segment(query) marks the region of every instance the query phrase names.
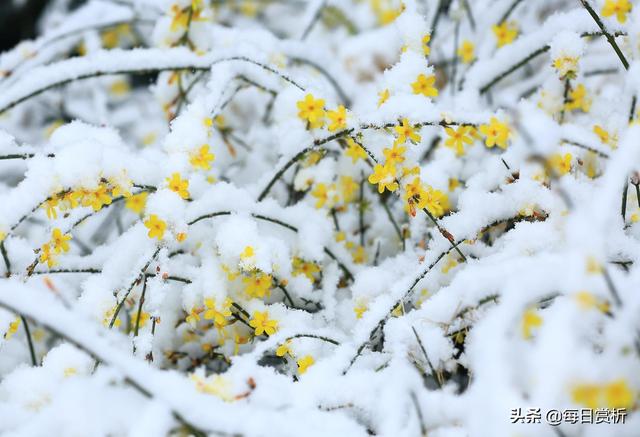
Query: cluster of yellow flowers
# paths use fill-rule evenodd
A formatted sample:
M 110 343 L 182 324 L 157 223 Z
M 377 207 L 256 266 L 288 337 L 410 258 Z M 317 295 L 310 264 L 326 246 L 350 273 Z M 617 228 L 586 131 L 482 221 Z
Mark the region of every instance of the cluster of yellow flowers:
M 39 263 L 46 263 L 49 268 L 53 267 L 56 263 L 56 254 L 65 253 L 69 251 L 69 242 L 72 238 L 72 236 L 68 234 L 64 234 L 59 228 L 54 228 L 52 232 L 50 241 L 42 245 L 40 249 L 39 258 Z
M 315 129 L 324 127 L 326 122 L 326 118 L 330 119 L 327 127 L 330 132 L 334 132 L 340 130 L 345 129 L 347 125 L 347 114 L 346 109 L 343 105 L 339 105 L 335 110 L 325 110 L 325 101 L 322 99 L 317 99 L 309 92 L 304 99 L 297 102 L 297 106 L 299 110 L 298 115 L 300 119 L 306 122 L 309 129 Z

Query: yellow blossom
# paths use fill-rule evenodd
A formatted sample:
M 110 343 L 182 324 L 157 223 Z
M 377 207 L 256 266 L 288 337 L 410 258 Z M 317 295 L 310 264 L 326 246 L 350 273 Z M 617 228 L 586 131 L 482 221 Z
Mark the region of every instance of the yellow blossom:
M 457 260 L 453 256 L 449 256 L 446 263 L 441 269 L 441 271 L 445 274 L 447 274 L 450 270 L 454 268 L 459 264 Z
M 617 148 L 617 143 L 618 139 L 617 134 L 612 135 L 605 129 L 598 125 L 594 125 L 593 132 L 597 135 L 601 142 L 608 145 L 613 149 Z
M 355 251 L 352 252 L 352 259 L 355 264 L 364 264 L 367 260 L 367 254 L 363 246 L 358 245 L 355 250 Z
M 314 275 L 320 272 L 319 266 L 315 263 L 306 261 L 298 257 L 294 257 L 292 261 L 293 270 L 292 271 L 292 275 L 297 276 L 303 274 L 313 283 L 316 279 Z
M 347 116 L 346 112 L 346 108 L 341 104 L 336 110 L 330 110 L 326 112 L 326 114 L 330 121 L 328 128 L 329 131 L 332 132 L 339 130 L 345 129 L 347 125 L 346 122 Z
M 421 94 L 426 97 L 434 97 L 438 96 L 438 90 L 434 86 L 436 80 L 435 75 L 426 76 L 425 74 L 421 74 L 417 77 L 416 81 L 411 84 L 414 94 Z
M 378 101 L 378 107 L 381 107 L 388 99 L 390 95 L 390 93 L 389 89 L 384 89 L 378 93 L 379 100 Z
M 463 63 L 468 64 L 474 61 L 475 57 L 475 45 L 469 40 L 464 40 L 460 46 L 457 51 L 457 55 L 459 56 Z
M 45 243 L 41 248 L 40 254 L 39 257 L 39 262 L 42 263 L 46 263 L 49 268 L 54 267 L 52 266 L 56 265 L 56 261 L 50 247 L 49 243 Z
M 566 153 L 564 156 L 557 154 L 552 155 L 549 160 L 549 165 L 557 174 L 561 176 L 567 174 L 571 169 L 571 164 L 572 156 L 570 153 Z
M 601 404 L 600 400 L 602 393 L 602 391 L 599 385 L 587 383 L 588 384 L 577 384 L 572 387 L 571 391 L 573 402 L 591 409 L 595 409 Z
M 500 121 L 495 117 L 491 117 L 489 124 L 480 125 L 479 131 L 485 136 L 485 145 L 490 148 L 494 147 L 496 145 L 502 149 L 506 149 L 510 134 L 510 129 L 507 124 Z
M 357 319 L 361 319 L 364 313 L 368 310 L 368 306 L 365 300 L 361 299 L 356 305 L 353 309 Z
M 297 102 L 297 106 L 299 110 L 298 117 L 307 122 L 311 128 L 318 128 L 323 126 L 325 114 L 324 105 L 325 103 L 323 99 L 315 99 L 312 94 L 307 94 L 304 99 Z
M 605 0 L 605 3 L 600 13 L 605 17 L 609 17 L 615 14 L 619 23 L 625 23 L 627 18 L 627 14 L 631 11 L 632 7 L 632 3 L 628 0 Z
M 395 143 L 392 148 L 386 148 L 382 151 L 385 158 L 385 164 L 392 165 L 400 164 L 405 161 L 404 153 L 406 152 L 406 147 L 401 146 Z
M 216 306 L 215 299 L 211 298 L 204 299 L 205 309 L 203 316 L 205 320 L 214 320 L 215 327 L 219 329 L 227 325 L 227 317 L 230 317 L 232 315 L 231 310 L 232 300 L 228 298 L 222 304 L 219 309 Z
M 580 307 L 585 310 L 597 309 L 604 313 L 608 313 L 609 309 L 609 303 L 602 299 L 600 299 L 591 293 L 587 291 L 583 291 L 576 293 L 575 297 Z
M 427 206 L 427 192 L 423 186 L 419 177 L 415 177 L 413 181 L 405 186 L 403 197 L 406 203 L 405 208 L 414 218 L 416 214 L 416 207 L 421 210 Z
M 166 181 L 170 190 L 178 194 L 181 198 L 185 199 L 189 198 L 189 194 L 188 189 L 189 185 L 189 181 L 185 179 L 182 179 L 179 173 L 174 172 L 171 177 L 166 179 Z
M 195 327 L 197 323 L 201 320 L 200 315 L 200 313 L 204 310 L 201 308 L 193 307 L 189 312 L 186 318 L 185 319 L 186 322 L 193 327 Z
M 430 50 L 429 43 L 431 39 L 431 35 L 429 34 L 427 34 L 423 36 L 422 40 L 422 44 L 423 52 L 425 56 L 429 56 L 430 52 Z
M 397 135 L 396 144 L 404 144 L 408 139 L 415 143 L 419 143 L 422 137 L 415 132 L 415 128 L 410 125 L 408 119 L 404 118 L 399 126 L 394 126 L 394 129 Z
M 577 86 L 569 91 L 567 101 L 564 108 L 568 111 L 576 110 L 580 110 L 584 112 L 589 112 L 591 105 L 591 99 L 588 98 L 586 88 L 583 84 L 578 84 Z
M 299 374 L 303 374 L 307 371 L 309 367 L 313 365 L 315 362 L 314 358 L 310 355 L 307 355 L 297 360 L 298 370 Z
M 347 141 L 348 148 L 346 149 L 345 154 L 351 158 L 354 164 L 360 159 L 366 160 L 367 156 L 366 152 L 353 138 L 348 138 Z
M 462 156 L 464 153 L 464 144 L 473 144 L 473 140 L 470 134 L 470 127 L 466 126 L 459 126 L 456 130 L 450 127 L 446 127 L 445 131 L 448 137 L 445 141 L 445 146 L 451 148 L 456 152 L 456 156 Z
M 254 266 L 253 265 L 255 261 L 255 251 L 253 247 L 251 246 L 246 246 L 243 251 L 240 255 L 240 259 L 243 264 L 243 265 L 248 266 Z
M 42 204 L 42 208 L 44 208 L 46 212 L 47 217 L 50 219 L 57 219 L 57 212 L 56 208 L 57 208 L 59 203 L 59 199 L 57 195 L 54 194 L 47 200 Z
M 243 277 L 243 282 L 245 286 L 246 293 L 251 297 L 263 298 L 270 295 L 273 280 L 272 276 L 261 272 L 255 272 L 251 273 L 248 277 Z
M 557 70 L 558 74 L 561 79 L 574 79 L 578 71 L 578 58 L 574 56 L 563 55 L 553 60 L 552 66 Z
M 634 404 L 634 395 L 627 383 L 624 379 L 620 379 L 607 384 L 604 387 L 605 404 L 608 409 L 615 409 L 620 408 L 631 409 Z
M 374 167 L 374 172 L 369 176 L 368 181 L 372 184 L 378 184 L 378 190 L 381 195 L 386 189 L 392 192 L 398 188 L 398 184 L 396 180 L 396 167 L 392 164 L 388 164 L 382 165 L 377 163 Z
M 538 327 L 542 325 L 543 319 L 539 316 L 537 312 L 534 308 L 530 308 L 525 311 L 522 318 L 522 335 L 524 339 L 528 339 L 532 337 L 532 333 L 533 329 Z
M 204 144 L 195 152 L 190 155 L 190 163 L 194 168 L 198 168 L 204 170 L 211 170 L 211 163 L 215 160 L 215 155 L 212 153 L 210 153 L 210 147 L 208 144 Z
M 126 207 L 137 214 L 141 214 L 145 208 L 148 195 L 148 192 L 141 192 L 130 197 L 126 199 L 125 204 Z
M 276 355 L 279 357 L 283 357 L 286 355 L 293 356 L 293 354 L 290 347 L 292 342 L 290 339 L 288 340 L 278 346 L 276 350 Z
M 67 235 L 63 234 L 59 228 L 54 228 L 52 232 L 51 243 L 53 247 L 54 253 L 58 254 L 62 252 L 69 252 L 69 245 L 68 241 L 72 239 L 72 236 L 68 234 Z
M 424 200 L 427 209 L 431 214 L 437 218 L 443 215 L 449 204 L 448 196 L 440 190 L 434 189 L 428 185 L 427 188 L 421 195 L 421 200 L 424 196 Z
M 498 47 L 502 47 L 512 43 L 518 35 L 519 31 L 516 23 L 510 22 L 509 23 L 505 21 L 498 25 L 493 25 L 492 30 L 496 38 Z
M 140 316 L 139 327 L 142 328 L 145 326 L 150 319 L 150 314 L 146 312 L 142 311 L 140 311 Z M 138 311 L 136 310 L 133 314 L 131 318 L 131 326 L 132 326 L 134 330 L 137 325 L 138 327 Z
M 101 183 L 95 190 L 84 190 L 81 203 L 84 207 L 91 206 L 95 212 L 99 211 L 103 206 L 111 204 L 112 200 L 108 193 L 108 189 L 105 184 Z
M 145 227 L 149 228 L 148 234 L 149 238 L 157 238 L 158 240 L 162 240 L 166 229 L 166 222 L 162 221 L 157 215 L 153 214 L 144 222 Z
M 343 200 L 345 204 L 350 202 L 354 200 L 359 186 L 358 182 L 355 181 L 353 177 L 349 176 L 340 176 L 340 192 L 342 196 Z
M 278 321 L 269 319 L 269 314 L 267 311 L 263 312 L 255 311 L 252 318 L 249 323 L 250 326 L 256 330 L 254 332 L 255 336 L 265 334 L 269 336 L 275 334 L 278 328 Z
M 9 327 L 7 331 L 4 335 L 4 339 L 8 340 L 16 333 L 20 325 L 21 321 L 20 317 L 16 317 L 9 325 Z
M 316 200 L 315 208 L 320 209 L 326 205 L 328 208 L 332 208 L 336 204 L 339 199 L 336 192 L 336 188 L 335 184 L 331 184 L 327 186 L 325 183 L 319 183 L 315 185 L 315 186 L 311 194 Z

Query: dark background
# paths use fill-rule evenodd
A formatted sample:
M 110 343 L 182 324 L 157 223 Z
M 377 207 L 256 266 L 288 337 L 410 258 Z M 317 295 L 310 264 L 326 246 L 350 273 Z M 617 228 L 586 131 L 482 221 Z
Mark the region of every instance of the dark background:
M 22 40 L 32 38 L 36 35 L 36 24 L 44 9 L 49 0 L 28 0 L 20 7 L 15 6 L 13 0 L 0 0 L 0 51 L 5 51 L 13 47 Z

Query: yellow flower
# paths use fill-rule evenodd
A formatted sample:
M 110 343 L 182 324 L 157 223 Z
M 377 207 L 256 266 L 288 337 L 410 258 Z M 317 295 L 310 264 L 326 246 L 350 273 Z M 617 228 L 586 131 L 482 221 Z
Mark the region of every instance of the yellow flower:
M 194 307 L 189 312 L 189 313 L 185 319 L 186 322 L 193 327 L 195 327 L 198 321 L 199 323 L 200 320 L 200 315 L 199 315 L 203 310 L 202 308 L 198 308 Z
M 176 32 L 180 31 L 184 32 L 188 25 L 190 18 L 189 8 L 182 9 L 176 4 L 174 4 L 171 9 L 173 17 L 171 22 L 170 27 L 171 32 Z
M 381 107 L 388 99 L 390 95 L 390 93 L 389 89 L 385 89 L 385 90 L 379 92 L 378 94 L 379 98 L 378 103 L 378 107 Z
M 243 251 L 240 255 L 240 259 L 243 264 L 246 265 L 253 265 L 255 261 L 255 251 L 253 247 L 251 246 L 246 246 Z
M 459 264 L 457 260 L 452 256 L 448 256 L 447 263 L 441 268 L 442 273 L 447 274 L 448 272 Z
M 8 340 L 16 333 L 20 325 L 21 321 L 20 317 L 16 317 L 9 325 L 9 327 L 7 331 L 4 335 L 4 339 Z
M 605 0 L 605 3 L 600 13 L 605 17 L 609 17 L 616 14 L 617 21 L 621 23 L 625 23 L 627 18 L 627 14 L 632 10 L 632 3 L 628 0 Z
M 7 234 L 6 232 L 0 230 L 0 242 L 4 241 L 5 237 L 6 239 Z
M 283 343 L 278 346 L 276 350 L 276 355 L 279 357 L 283 357 L 287 355 L 293 356 L 293 354 L 290 347 L 292 342 L 293 341 L 289 339 Z
M 210 147 L 208 144 L 204 144 L 199 148 L 197 152 L 192 153 L 190 157 L 190 163 L 194 168 L 198 168 L 204 170 L 211 170 L 211 162 L 213 162 L 215 158 L 214 154 L 210 153 Z
M 347 115 L 346 113 L 346 109 L 342 104 L 335 110 L 331 110 L 326 113 L 331 122 L 328 127 L 328 129 L 331 133 L 337 130 L 345 129 L 347 125 L 346 122 Z
M 255 311 L 252 318 L 249 323 L 250 327 L 255 328 L 254 334 L 257 335 L 255 336 L 264 334 L 268 335 L 272 335 L 277 331 L 278 327 L 278 322 L 275 320 L 270 320 L 269 315 L 267 311 L 263 312 Z
M 618 139 L 617 134 L 613 135 L 609 134 L 609 132 L 600 126 L 594 124 L 593 131 L 599 138 L 601 142 L 608 145 L 613 149 L 617 148 L 617 143 Z
M 325 103 L 323 99 L 315 99 L 312 94 L 307 94 L 304 99 L 297 102 L 297 106 L 299 110 L 298 117 L 307 122 L 311 128 L 318 128 L 323 126 L 325 114 L 324 105 Z
M 549 160 L 549 165 L 557 174 L 561 176 L 567 174 L 571 169 L 571 165 L 572 155 L 569 153 L 567 153 L 563 156 L 556 154 L 552 155 Z
M 532 333 L 533 329 L 538 327 L 542 325 L 543 320 L 537 313 L 535 309 L 531 308 L 525 311 L 523 315 L 522 322 L 522 335 L 524 339 L 528 339 L 532 337 Z
M 350 202 L 354 200 L 358 189 L 360 185 L 350 176 L 340 176 L 340 192 L 342 196 L 343 200 L 345 204 Z
M 427 205 L 427 192 L 424 188 L 419 177 L 415 177 L 413 181 L 405 186 L 405 191 L 402 198 L 406 201 L 405 208 L 411 215 L 411 216 L 415 217 L 416 213 L 416 207 L 419 209 L 424 209 Z
M 148 195 L 148 192 L 142 192 L 129 197 L 125 202 L 125 206 L 129 209 L 138 214 L 141 214 L 145 208 Z
M 430 52 L 430 48 L 429 45 L 428 45 L 431 39 L 431 35 L 429 34 L 427 34 L 423 36 L 422 40 L 422 44 L 423 52 L 425 56 L 429 56 Z
M 517 24 L 513 22 L 507 23 L 506 21 L 500 24 L 492 26 L 492 30 L 496 38 L 498 47 L 502 47 L 512 43 L 518 35 L 519 32 Z
M 583 84 L 579 84 L 574 88 L 569 91 L 567 102 L 565 106 L 566 111 L 578 110 L 578 109 L 586 113 L 590 110 L 591 104 L 591 99 L 588 98 L 586 88 Z
M 185 199 L 189 198 L 189 194 L 188 189 L 189 185 L 189 181 L 185 179 L 182 179 L 179 173 L 176 172 L 172 174 L 171 178 L 167 178 L 166 181 L 170 190 L 178 194 L 181 198 Z
M 57 209 L 59 203 L 59 199 L 57 195 L 53 194 L 48 200 L 43 203 L 42 208 L 44 208 L 46 212 L 47 217 L 50 219 L 57 219 L 57 214 L 56 207 Z
M 320 268 L 316 263 L 312 262 L 308 262 L 298 257 L 294 257 L 292 261 L 293 270 L 292 273 L 295 277 L 296 276 L 303 274 L 313 283 L 316 279 L 314 275 L 320 272 Z
M 575 78 L 578 71 L 578 58 L 574 56 L 563 55 L 553 60 L 552 66 L 556 69 L 560 78 L 563 79 L 567 78 L 571 79 Z
M 66 210 L 73 209 L 79 206 L 80 202 L 81 193 L 77 191 L 70 191 L 63 195 L 62 200 L 60 207 L 61 210 Z
M 104 313 L 103 321 L 103 325 L 108 328 L 115 314 L 116 308 L 116 306 L 112 307 Z M 121 325 L 121 321 L 120 318 L 116 318 L 113 324 L 113 326 L 117 328 Z
M 396 180 L 396 167 L 392 164 L 388 164 L 382 165 L 377 163 L 374 167 L 374 172 L 369 176 L 368 181 L 372 184 L 378 184 L 378 190 L 381 195 L 386 189 L 392 192 L 398 188 L 398 184 Z
M 39 257 L 39 262 L 42 263 L 46 263 L 49 268 L 54 267 L 52 266 L 56 265 L 56 261 L 50 247 L 49 243 L 46 243 L 41 247 L 41 251 Z
M 53 249 L 56 254 L 63 252 L 69 252 L 69 245 L 68 241 L 72 239 L 72 236 L 68 234 L 65 236 L 59 228 L 54 228 L 52 232 L 51 242 L 49 243 L 53 245 Z
M 605 405 L 610 409 L 615 409 L 620 408 L 631 409 L 634 404 L 634 395 L 627 383 L 624 379 L 619 379 L 604 386 Z
M 386 161 L 385 164 L 393 165 L 400 164 L 405 161 L 404 153 L 406 152 L 406 147 L 399 146 L 399 145 L 394 143 L 393 148 L 386 148 L 382 151 Z
M 468 64 L 472 62 L 475 58 L 475 47 L 473 43 L 469 40 L 464 40 L 460 46 L 457 51 L 457 55 L 459 56 L 463 63 Z
M 249 276 L 243 278 L 243 282 L 246 288 L 246 293 L 251 297 L 255 297 L 262 298 L 266 296 L 270 296 L 271 289 L 273 280 L 272 276 L 261 272 L 252 272 Z
M 162 220 L 156 215 L 152 214 L 144 223 L 144 224 L 149 230 L 148 234 L 149 238 L 156 238 L 160 241 L 163 237 L 166 229 L 166 223 Z
M 347 141 L 348 147 L 345 152 L 347 156 L 351 157 L 352 161 L 354 164 L 360 159 L 365 160 L 367 156 L 366 152 L 353 138 L 348 138 Z
M 596 309 L 600 310 L 601 312 L 606 313 L 609 311 L 609 304 L 604 300 L 597 297 L 591 293 L 587 291 L 582 291 L 577 293 L 576 293 L 575 297 L 580 307 L 585 310 Z
M 227 317 L 230 317 L 232 315 L 231 310 L 232 300 L 227 297 L 219 309 L 216 308 L 215 299 L 209 298 L 204 299 L 205 309 L 203 317 L 207 320 L 213 320 L 216 327 L 219 329 L 227 325 Z
M 421 140 L 421 136 L 416 133 L 414 127 L 410 126 L 407 118 L 403 118 L 400 125 L 393 127 L 397 135 L 396 144 L 403 144 L 409 139 L 414 143 L 419 143 Z
M 146 312 L 142 311 L 141 310 L 140 315 L 139 327 L 142 328 L 145 326 L 150 319 L 150 314 Z M 138 312 L 136 308 L 131 318 L 131 325 L 134 330 L 137 325 L 138 327 Z
M 351 255 L 352 255 L 352 259 L 355 264 L 364 264 L 367 260 L 367 254 L 363 246 L 358 245 L 355 250 Z
M 510 129 L 506 123 L 501 122 L 495 117 L 491 117 L 489 124 L 480 125 L 479 131 L 486 137 L 485 141 L 485 145 L 490 148 L 494 147 L 496 145 L 502 149 L 506 149 L 510 134 Z
M 315 208 L 319 209 L 326 205 L 328 208 L 332 208 L 336 204 L 339 199 L 336 190 L 335 184 L 331 184 L 328 186 L 323 183 L 317 183 L 311 194 L 316 200 Z
M 470 127 L 466 126 L 459 126 L 456 130 L 450 127 L 446 127 L 445 131 L 448 137 L 445 141 L 445 146 L 451 148 L 455 150 L 456 156 L 462 156 L 464 153 L 464 144 L 472 144 L 473 140 L 470 134 Z
M 86 207 L 91 206 L 95 212 L 99 211 L 104 205 L 111 205 L 112 200 L 108 193 L 108 189 L 105 184 L 101 183 L 96 190 L 83 190 L 83 194 L 81 204 Z
M 446 194 L 439 190 L 434 189 L 428 185 L 425 192 L 421 193 L 421 200 L 424 196 L 427 210 L 436 218 L 444 215 L 445 210 L 448 209 L 449 202 L 448 197 Z
M 308 369 L 311 366 L 315 363 L 315 361 L 311 355 L 307 355 L 297 360 L 298 370 L 299 374 L 304 374 Z
M 438 90 L 433 86 L 436 80 L 435 75 L 426 76 L 425 74 L 421 74 L 417 77 L 416 81 L 411 84 L 414 94 L 421 94 L 427 97 L 434 97 L 438 96 Z
M 571 391 L 573 402 L 591 409 L 596 409 L 601 404 L 600 400 L 602 392 L 601 388 L 596 384 L 578 384 L 574 385 Z
M 368 306 L 365 300 L 360 300 L 357 304 L 353 309 L 357 319 L 361 319 L 364 313 L 368 310 Z

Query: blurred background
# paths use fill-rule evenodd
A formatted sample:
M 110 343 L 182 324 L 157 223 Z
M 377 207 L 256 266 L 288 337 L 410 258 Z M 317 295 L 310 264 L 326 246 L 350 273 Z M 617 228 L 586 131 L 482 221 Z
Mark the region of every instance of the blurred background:
M 49 0 L 0 0 L 0 51 L 5 51 L 13 47 L 22 40 L 35 37 L 37 22 Z

